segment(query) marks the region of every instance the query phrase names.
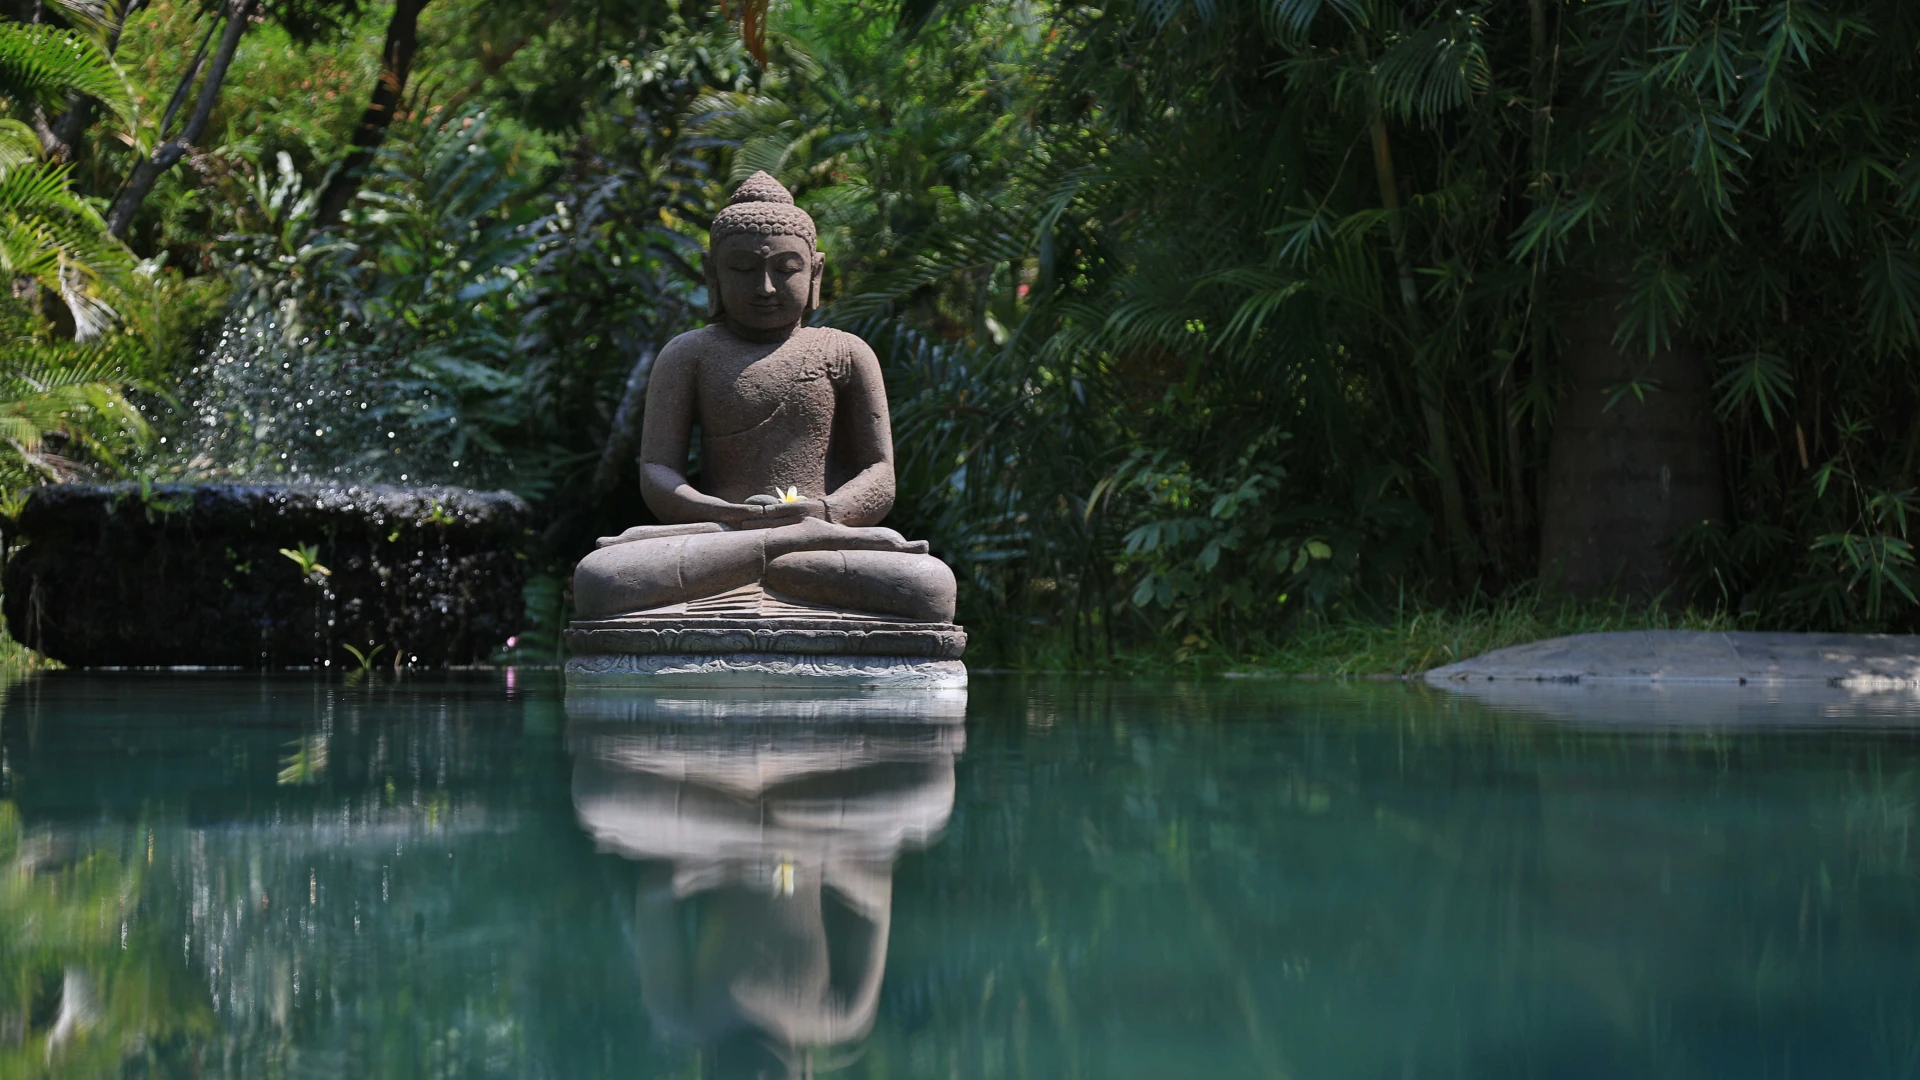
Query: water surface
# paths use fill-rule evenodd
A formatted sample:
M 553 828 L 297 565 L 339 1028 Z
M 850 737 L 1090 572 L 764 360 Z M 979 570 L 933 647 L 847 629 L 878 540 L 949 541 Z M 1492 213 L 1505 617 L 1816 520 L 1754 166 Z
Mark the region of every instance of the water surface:
M 0 706 L 0 1075 L 159 1076 L 934 1077 L 1886 1077 L 1920 1075 L 1920 893 L 1912 831 L 1920 811 L 1920 758 L 1905 700 L 1849 712 L 1810 703 L 1566 700 L 1476 702 L 1411 686 L 978 679 L 964 704 L 713 698 L 565 702 L 554 675 L 518 672 L 346 683 L 306 677 L 57 673 L 11 686 Z

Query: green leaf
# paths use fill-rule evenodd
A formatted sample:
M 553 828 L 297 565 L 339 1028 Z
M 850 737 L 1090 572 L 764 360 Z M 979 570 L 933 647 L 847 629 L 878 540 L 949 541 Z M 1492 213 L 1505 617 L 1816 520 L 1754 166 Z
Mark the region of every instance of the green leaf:
M 1863 273 L 1863 298 L 1867 303 L 1869 329 L 1876 348 L 1888 352 L 1920 342 L 1920 255 L 1909 249 L 1884 241 L 1876 245 Z
M 77 91 L 97 99 L 123 121 L 131 122 L 133 114 L 132 95 L 120 70 L 97 43 L 83 35 L 46 26 L 0 21 L 0 94 L 16 102 L 41 106 L 51 115 L 64 110 L 69 93 Z
M 1773 428 L 1775 411 L 1784 412 L 1787 401 L 1793 397 L 1792 372 L 1786 360 L 1774 354 L 1758 352 L 1729 358 L 1723 362 L 1727 369 L 1715 380 L 1715 387 L 1721 392 L 1716 407 L 1723 418 L 1730 417 L 1743 408 L 1757 407 L 1767 428 Z

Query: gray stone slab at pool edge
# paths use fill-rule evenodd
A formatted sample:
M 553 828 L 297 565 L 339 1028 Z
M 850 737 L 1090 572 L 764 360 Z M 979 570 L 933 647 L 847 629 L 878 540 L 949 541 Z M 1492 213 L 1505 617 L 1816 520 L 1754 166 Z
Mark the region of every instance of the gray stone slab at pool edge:
M 1457 686 L 1479 682 L 1641 683 L 1806 684 L 1861 690 L 1920 688 L 1920 636 L 1652 630 L 1603 633 L 1561 637 L 1495 651 L 1426 672 L 1424 681 L 1435 686 Z
M 1542 681 L 1483 679 L 1446 682 L 1445 693 L 1469 700 L 1496 713 L 1579 728 L 1655 731 L 1702 729 L 1912 728 L 1920 714 L 1920 688 L 1842 685 L 1816 680 L 1750 681 L 1744 684 L 1691 680 L 1632 680 Z

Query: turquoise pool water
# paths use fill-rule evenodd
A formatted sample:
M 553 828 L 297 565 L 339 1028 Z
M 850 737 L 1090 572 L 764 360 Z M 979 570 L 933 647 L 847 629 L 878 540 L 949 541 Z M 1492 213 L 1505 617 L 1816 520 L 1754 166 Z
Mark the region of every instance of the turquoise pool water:
M 360 683 L 288 677 L 58 673 L 11 686 L 0 706 L 0 1076 L 1003 1077 L 1887 1077 L 1920 1075 L 1920 754 L 1905 697 L 1863 707 L 1753 699 L 1517 696 L 1491 705 L 1411 686 L 978 679 L 965 702 L 714 697 L 565 701 L 553 674 L 518 672 Z

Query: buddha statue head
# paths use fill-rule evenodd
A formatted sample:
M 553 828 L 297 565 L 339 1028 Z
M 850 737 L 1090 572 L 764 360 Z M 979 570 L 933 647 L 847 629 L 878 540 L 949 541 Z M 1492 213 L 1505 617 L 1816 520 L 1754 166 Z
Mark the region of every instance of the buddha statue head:
M 767 172 L 756 172 L 742 183 L 712 223 L 706 266 L 710 318 L 723 319 L 734 328 L 756 333 L 780 331 L 798 324 L 808 312 L 817 309 L 824 256 L 816 250 L 817 231 L 811 216 L 796 205 L 790 192 Z

